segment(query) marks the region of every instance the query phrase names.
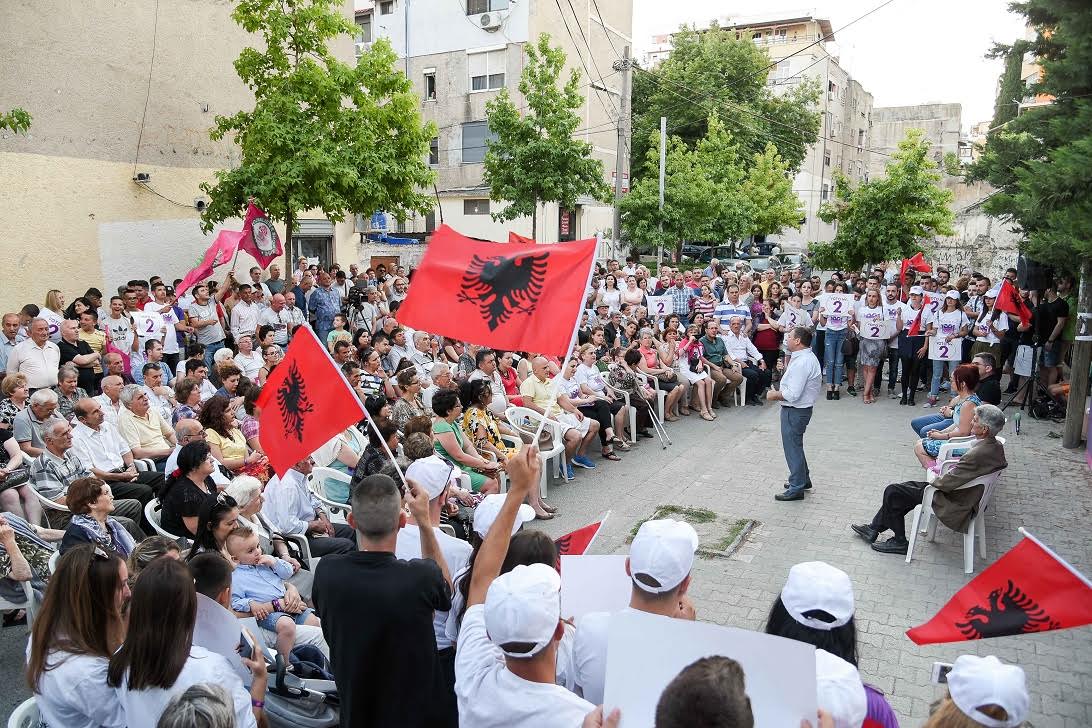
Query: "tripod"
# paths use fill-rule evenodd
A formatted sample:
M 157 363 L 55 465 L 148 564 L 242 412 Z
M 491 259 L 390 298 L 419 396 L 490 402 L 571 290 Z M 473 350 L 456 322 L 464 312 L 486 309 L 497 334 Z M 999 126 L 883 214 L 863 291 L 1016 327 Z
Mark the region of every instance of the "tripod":
M 1000 406 L 1003 411 L 1013 404 L 1016 398 L 1021 397 L 1022 401 L 1018 406 L 1021 411 L 1025 410 L 1028 406 L 1032 397 L 1044 396 L 1051 400 L 1049 392 L 1039 379 L 1039 360 L 1041 347 L 1040 343 L 1034 342 L 1032 346 L 1033 354 L 1030 373 L 1011 396 Z

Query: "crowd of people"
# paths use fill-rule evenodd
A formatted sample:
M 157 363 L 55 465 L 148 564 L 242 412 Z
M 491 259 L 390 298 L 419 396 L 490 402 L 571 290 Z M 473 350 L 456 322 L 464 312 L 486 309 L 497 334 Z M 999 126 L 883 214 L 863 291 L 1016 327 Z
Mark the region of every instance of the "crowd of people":
M 575 627 L 559 615 L 556 545 L 523 523 L 554 518 L 558 510 L 540 494 L 538 448 L 563 445 L 561 476 L 610 466 L 667 423 L 693 415 L 712 423 L 724 408 L 781 399 L 776 388 L 792 353 L 808 347 L 817 355 L 828 401 L 847 393 L 875 403 L 884 382 L 899 404 L 937 406 L 946 388 L 952 402 L 911 422 L 921 465 L 936 469 L 939 520 L 964 529 L 979 500 L 961 485 L 1004 466 L 1000 380 L 1024 340 L 1042 342 L 1042 381 L 1058 392 L 1067 341 L 1072 339 L 1071 279 L 1063 276 L 1040 298 L 1026 291 L 1036 317 L 1025 323 L 994 309 L 998 291 L 984 276 L 899 276 L 895 267 L 822 279 L 797 270 L 661 269 L 656 277 L 634 260 L 596 265 L 574 351 L 563 357 L 504 351 L 407 328 L 397 317 L 411 281 L 405 268 L 318 267 L 302 259 L 286 278 L 277 265 L 179 291 L 160 277 L 129 281 L 109 298 L 93 287 L 69 303 L 58 289 L 2 318 L 0 341 L 0 590 L 18 600 L 14 582 L 29 582 L 41 603 L 28 654 L 28 681 L 50 725 L 184 725 L 187 716 L 221 716 L 228 726 L 263 724 L 267 666 L 257 655 L 241 658 L 244 671 L 199 637 L 209 603 L 237 617 L 254 617 L 265 641 L 287 661 L 301 644 L 327 649 L 341 699 L 341 725 L 612 725 L 618 718 L 601 712 L 609 615 L 590 615 Z M 844 572 L 815 561 L 795 566 L 767 621 L 767 632 L 816 645 L 821 710 L 817 725 L 899 725 L 882 695 L 858 676 L 852 588 Z M 280 477 L 271 472 L 259 436 L 261 390 L 301 327 L 310 327 L 325 345 L 372 420 L 347 428 Z M 669 618 L 695 618 L 687 593 L 697 536 L 684 522 L 649 521 L 630 547 L 631 608 Z M 684 669 L 661 697 L 655 725 L 751 725 L 741 666 L 728 658 L 709 658 Z M 1020 668 L 962 657 L 949 680 L 952 694 L 927 725 L 1019 725 L 1028 709 Z M 926 483 L 891 484 L 872 523 L 852 528 L 879 552 L 906 553 L 903 517 L 921 500 Z M 955 468 L 942 472 L 934 461 L 944 439 L 973 435 Z M 972 702 L 984 680 L 1010 684 L 1006 699 L 990 705 Z M 650 297 L 671 303 L 665 316 L 649 315 Z M 537 443 L 533 434 L 541 418 L 554 424 Z M 922 313 L 926 292 L 944 304 Z M 167 621 L 157 609 L 164 603 L 178 604 Z M 958 356 L 937 345 L 960 340 Z M 334 508 L 348 513 L 347 523 L 334 522 Z M 1017 392 L 1021 378 L 1012 372 L 1008 391 Z

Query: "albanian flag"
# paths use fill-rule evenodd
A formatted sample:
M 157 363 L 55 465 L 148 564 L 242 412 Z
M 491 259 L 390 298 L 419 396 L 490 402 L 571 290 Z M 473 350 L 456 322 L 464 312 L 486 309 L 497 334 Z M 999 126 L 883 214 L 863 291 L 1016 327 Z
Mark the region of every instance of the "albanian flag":
M 268 459 L 279 477 L 291 467 L 311 454 L 335 435 L 364 418 L 365 410 L 351 386 L 310 327 L 304 326 L 299 328 L 288 346 L 283 359 L 270 374 L 256 402 L 261 409 L 259 417 L 259 439 Z
M 595 239 L 549 245 L 479 242 L 461 235 L 445 225 L 436 231 L 414 276 L 408 295 L 399 309 L 399 321 L 409 327 L 495 348 L 562 356 L 566 354 L 580 315 L 594 260 L 596 245 Z
M 176 295 L 181 297 L 185 291 L 195 284 L 210 277 L 216 268 L 225 264 L 235 255 L 244 234 L 239 231 L 221 230 L 202 258 L 197 264 L 185 277 L 175 291 Z
M 526 237 L 512 231 L 510 231 L 508 235 L 508 242 L 511 243 L 537 244 L 537 241 L 531 238 Z
M 598 535 L 603 525 L 611 513 L 608 511 L 600 520 L 564 535 L 555 540 L 558 553 L 558 567 L 560 571 L 560 555 L 584 555 Z
M 1016 286 L 1006 278 L 1002 280 L 994 308 L 1019 318 L 1023 324 L 1031 320 L 1032 313 L 1022 299 Z
M 927 623 L 909 630 L 906 635 L 918 645 L 1016 635 L 1076 627 L 1092 623 L 1092 583 L 1035 538 L 1023 531 L 1025 538 L 954 595 L 944 607 Z
M 923 253 L 919 252 L 910 258 L 901 260 L 900 267 L 899 282 L 901 286 L 905 280 L 907 270 L 912 269 L 918 272 L 932 272 L 932 267 L 925 261 Z
M 263 210 L 250 201 L 244 223 L 243 236 L 239 244 L 240 249 L 254 257 L 261 268 L 265 269 L 278 257 L 284 252 L 277 232 L 271 221 Z

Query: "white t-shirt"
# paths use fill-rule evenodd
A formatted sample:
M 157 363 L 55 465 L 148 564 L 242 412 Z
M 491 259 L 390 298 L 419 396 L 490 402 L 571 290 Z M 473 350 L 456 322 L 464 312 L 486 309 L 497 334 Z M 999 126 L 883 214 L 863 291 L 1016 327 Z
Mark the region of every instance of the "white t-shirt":
M 584 364 L 578 365 L 574 378 L 577 384 L 586 386 L 598 394 L 602 394 L 606 390 L 607 386 L 602 374 L 596 366 L 588 366 Z
M 595 704 L 602 704 L 605 687 L 607 656 L 607 640 L 612 613 L 602 612 L 588 613 L 579 619 L 572 651 L 571 659 L 574 682 L 586 700 Z M 626 607 L 621 612 L 633 611 L 630 607 Z
M 128 317 L 124 316 L 121 318 L 116 319 L 108 317 L 100 319 L 99 324 L 107 335 L 113 346 L 128 354 L 131 350 L 133 340 L 135 335 Z
M 586 715 L 596 707 L 561 686 L 527 681 L 508 670 L 502 652 L 488 639 L 484 618 L 484 605 L 476 604 L 467 609 L 460 632 L 455 667 L 460 724 L 477 728 L 509 728 L 516 726 L 539 728 L 573 728 L 581 725 Z
M 190 648 L 190 655 L 174 684 L 168 689 L 155 688 L 146 690 L 131 691 L 126 687 L 128 675 L 123 676 L 121 685 L 114 689 L 123 709 L 125 718 L 124 724 L 130 728 L 154 728 L 169 701 L 193 685 L 200 683 L 213 683 L 225 688 L 232 697 L 237 728 L 256 728 L 256 722 L 251 706 L 250 694 L 244 687 L 241 680 L 224 657 L 210 652 L 204 648 L 195 645 Z
M 60 327 L 61 323 L 64 319 L 63 315 L 45 307 L 40 308 L 39 317 L 45 319 L 48 323 L 49 338 L 53 342 L 58 344 L 61 340 Z
M 180 351 L 178 343 L 177 332 L 175 325 L 180 322 L 173 306 L 170 306 L 152 301 L 145 305 L 144 309 L 145 313 L 158 314 L 162 318 L 165 329 L 163 340 L 165 354 L 176 354 Z M 165 307 L 169 309 L 165 312 L 159 313 Z
M 950 312 L 941 312 L 937 314 L 932 323 L 936 331 L 936 335 L 942 340 L 949 336 L 956 337 L 962 327 L 968 325 L 969 321 L 968 317 L 962 309 L 958 308 L 954 311 Z
M 123 728 L 127 725 L 121 704 L 114 689 L 107 686 L 108 658 L 83 655 L 69 655 L 65 658 L 63 653 L 55 651 L 49 654 L 47 664 L 56 665 L 42 674 L 35 699 L 43 724 L 67 728 Z
M 999 314 L 995 321 L 991 321 L 993 314 L 992 308 L 983 313 L 975 322 L 975 327 L 985 329 L 986 332 L 984 336 L 978 336 L 978 340 L 988 344 L 998 344 L 1001 340 L 993 330 L 992 326 L 1003 331 L 1007 330 L 1009 324 L 1009 320 L 1007 314 L 1003 312 Z
M 888 320 L 892 322 L 890 325 L 892 333 L 898 335 L 897 325 L 900 314 L 905 320 L 906 312 L 906 305 L 897 300 L 894 302 L 887 302 L 886 297 L 882 305 L 885 315 Z M 889 348 L 898 348 L 897 336 L 894 336 L 890 341 Z
M 903 327 L 905 331 L 909 332 L 918 316 L 921 312 L 921 308 L 914 309 L 909 302 L 902 302 L 903 309 L 902 316 L 904 325 Z M 923 316 L 923 320 L 921 326 L 922 333 L 924 333 L 924 328 L 925 324 L 924 319 L 924 313 Z
M 246 355 L 241 352 L 235 355 L 234 360 L 235 364 L 248 379 L 255 380 L 258 373 L 264 365 L 264 361 L 262 355 L 256 350 L 252 350 L 250 356 Z
M 435 527 L 434 532 L 450 573 L 454 574 L 466 567 L 473 549 L 468 542 L 451 536 Z M 395 554 L 398 559 L 407 560 L 422 558 L 420 543 L 420 532 L 417 524 L 408 524 L 398 532 Z M 434 629 L 438 651 L 454 645 L 454 640 L 447 637 L 446 630 L 449 612 L 434 611 Z

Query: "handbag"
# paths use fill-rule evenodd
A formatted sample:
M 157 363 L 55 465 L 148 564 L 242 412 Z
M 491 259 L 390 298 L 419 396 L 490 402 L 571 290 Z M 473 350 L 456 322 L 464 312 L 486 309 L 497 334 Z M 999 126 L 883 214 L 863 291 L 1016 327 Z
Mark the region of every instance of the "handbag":
M 849 331 L 841 343 L 843 357 L 856 357 L 859 351 L 859 340 L 856 334 L 851 331 Z

